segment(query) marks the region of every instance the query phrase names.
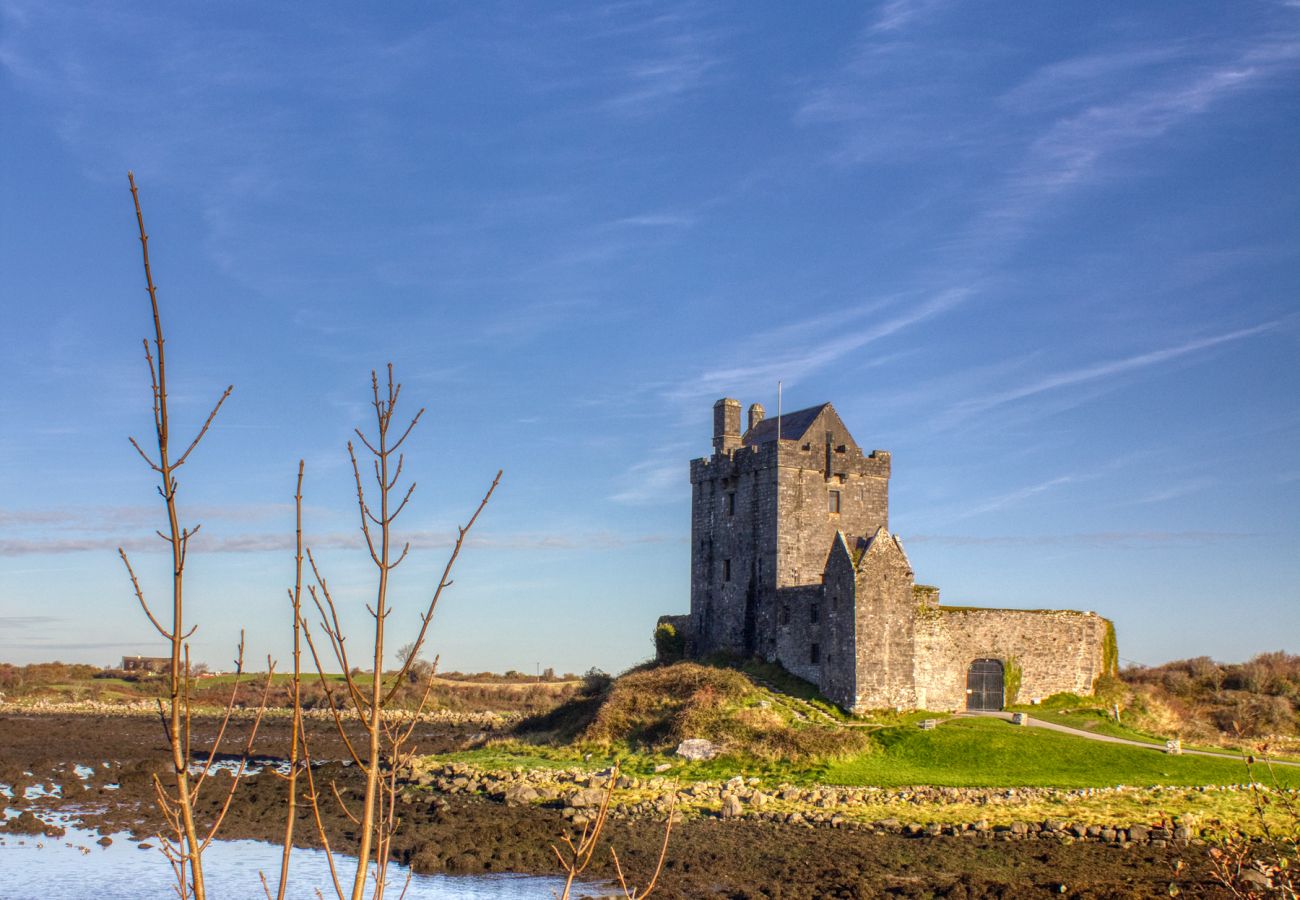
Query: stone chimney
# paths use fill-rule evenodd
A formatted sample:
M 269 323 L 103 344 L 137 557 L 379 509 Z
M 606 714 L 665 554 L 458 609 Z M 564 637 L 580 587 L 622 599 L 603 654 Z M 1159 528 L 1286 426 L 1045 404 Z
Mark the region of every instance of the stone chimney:
M 741 433 L 740 429 L 741 405 L 738 400 L 731 398 L 724 398 L 717 401 L 714 406 L 714 429 L 713 444 L 715 453 L 729 453 L 741 446 Z
M 749 407 L 748 414 L 748 429 L 752 431 L 765 417 L 765 409 L 760 403 L 754 403 Z

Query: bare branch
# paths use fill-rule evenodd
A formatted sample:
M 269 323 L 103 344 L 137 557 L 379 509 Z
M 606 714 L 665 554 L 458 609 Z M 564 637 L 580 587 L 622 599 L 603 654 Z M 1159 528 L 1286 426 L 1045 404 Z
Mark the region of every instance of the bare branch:
M 150 467 L 154 472 L 161 472 L 161 468 L 145 453 L 134 437 L 127 437 L 130 443 L 141 457 Z
M 173 470 L 180 468 L 185 462 L 190 454 L 202 439 L 224 403 L 229 397 L 233 390 L 233 385 L 229 385 L 225 390 L 214 406 L 201 428 L 189 445 L 172 466 Z
M 443 590 L 450 585 L 449 577 L 455 562 L 462 548 L 467 535 L 488 503 L 500 482 L 503 472 L 499 469 L 490 486 L 466 525 L 459 529 L 457 538 L 444 568 L 442 575 L 426 610 L 422 615 L 422 623 L 414 644 L 412 652 L 398 673 L 397 681 L 398 685 L 409 670 L 412 660 L 416 658 L 423 644 L 435 610 Z M 395 692 L 395 688 L 382 700 L 385 704 L 390 701 Z
M 118 548 L 119 555 L 127 569 L 134 593 L 141 607 L 149 620 L 162 637 L 170 642 L 174 636 L 165 629 L 151 611 L 145 599 L 134 571 L 123 548 Z
M 414 416 L 404 432 L 398 439 L 389 449 L 390 452 L 394 452 L 402 445 L 414 428 L 426 410 L 422 407 Z

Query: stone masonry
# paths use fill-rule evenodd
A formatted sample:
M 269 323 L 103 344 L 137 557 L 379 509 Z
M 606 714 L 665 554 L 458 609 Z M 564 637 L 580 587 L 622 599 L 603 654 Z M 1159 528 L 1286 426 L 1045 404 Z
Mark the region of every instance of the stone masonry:
M 759 404 L 750 405 L 743 434 L 741 403 L 726 397 L 714 405 L 713 455 L 692 461 L 691 588 L 690 616 L 672 617 L 686 632 L 688 651 L 697 657 L 715 653 L 762 657 L 817 685 L 826 696 L 849 711 L 886 708 L 996 708 L 1064 692 L 1090 694 L 1097 677 L 1114 671 L 1116 660 L 1111 623 L 1092 613 L 940 606 L 937 589 L 918 586 L 900 539 L 888 531 L 889 452 L 862 451 L 830 403 L 768 419 Z

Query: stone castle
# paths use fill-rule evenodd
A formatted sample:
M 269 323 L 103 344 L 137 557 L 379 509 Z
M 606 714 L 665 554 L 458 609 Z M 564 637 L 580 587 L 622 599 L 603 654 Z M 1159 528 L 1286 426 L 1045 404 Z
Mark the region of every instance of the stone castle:
M 692 494 L 690 615 L 663 617 L 685 633 L 688 654 L 702 656 L 717 652 L 766 658 L 818 686 L 825 696 L 851 712 L 882 708 L 999 709 L 1014 702 L 1031 702 L 1059 692 L 1091 693 L 1097 677 L 1114 672 L 1118 661 L 1111 622 L 1091 612 L 973 608 L 940 605 L 938 589 L 916 584 L 910 562 L 898 537 L 889 531 L 888 500 L 891 458 L 886 450 L 862 451 L 830 403 L 768 419 L 758 403 L 749 407 L 747 430 L 741 430 L 741 403 L 726 397 L 714 405 L 713 454 L 690 462 Z

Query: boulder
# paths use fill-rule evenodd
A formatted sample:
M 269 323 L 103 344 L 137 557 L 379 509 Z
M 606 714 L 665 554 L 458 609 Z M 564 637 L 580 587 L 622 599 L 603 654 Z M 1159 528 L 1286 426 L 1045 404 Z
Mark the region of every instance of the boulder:
M 690 738 L 682 741 L 676 749 L 677 755 L 689 760 L 708 760 L 717 756 L 718 750 L 715 744 L 707 739 Z
M 605 790 L 598 788 L 584 788 L 574 793 L 568 800 L 568 805 L 578 809 L 599 807 L 603 802 L 605 795 Z

